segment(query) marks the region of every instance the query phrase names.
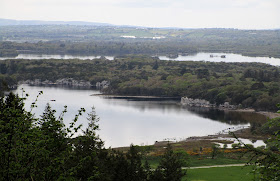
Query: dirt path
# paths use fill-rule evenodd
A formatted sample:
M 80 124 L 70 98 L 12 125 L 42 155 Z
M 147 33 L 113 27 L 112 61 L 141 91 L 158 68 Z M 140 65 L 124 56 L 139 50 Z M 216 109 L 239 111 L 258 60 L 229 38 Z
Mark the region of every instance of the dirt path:
M 247 164 L 229 164 L 227 165 L 218 165 L 206 166 L 192 167 L 182 167 L 182 169 L 192 169 L 207 168 L 222 167 L 226 167 L 239 166 L 244 166 Z

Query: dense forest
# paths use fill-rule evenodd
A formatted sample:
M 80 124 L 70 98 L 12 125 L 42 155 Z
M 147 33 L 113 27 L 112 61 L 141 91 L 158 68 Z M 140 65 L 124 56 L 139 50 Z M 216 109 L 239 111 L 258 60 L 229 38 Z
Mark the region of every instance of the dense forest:
M 155 28 L 133 27 L 103 26 L 85 26 L 63 25 L 40 25 L 35 26 L 1 26 L 0 33 L 0 52 L 23 50 L 31 52 L 44 53 L 72 54 L 76 53 L 83 54 L 90 54 L 109 55 L 132 54 L 136 53 L 157 55 L 155 54 L 173 54 L 203 52 L 229 52 L 238 53 L 249 56 L 261 56 L 280 57 L 280 30 L 249 30 L 227 29 L 165 29 Z M 2 52 L 2 56 L 6 54 Z
M 167 42 L 163 44 L 163 42 L 153 41 L 132 42 L 128 42 L 110 41 L 106 42 L 102 41 L 86 42 L 81 43 L 73 42 L 43 42 L 41 41 L 37 43 L 22 43 L 0 42 L 0 56 L 15 56 L 19 53 L 28 53 L 65 54 L 91 55 L 114 55 L 137 54 L 158 55 L 162 54 L 167 55 L 178 55 L 178 53 L 191 54 L 198 52 L 197 48 L 193 46 L 186 43 Z
M 276 104 L 280 102 L 280 83 L 279 68 L 274 66 L 258 63 L 225 63 L 181 61 L 163 61 L 154 57 L 136 55 L 132 56 L 123 56 L 117 57 L 112 61 L 104 59 L 84 60 L 6 60 L 0 62 L 0 71 L 1 79 L 5 80 L 9 80 L 9 86 L 20 81 L 40 79 L 42 81 L 48 80 L 54 82 L 59 79 L 66 78 L 72 78 L 76 80 L 81 80 L 90 81 L 92 85 L 105 80 L 110 82 L 110 86 L 102 90 L 106 94 L 153 96 L 174 97 L 181 97 L 185 96 L 192 98 L 206 99 L 212 103 L 217 105 L 228 102 L 241 108 L 246 108 L 250 107 L 259 110 L 268 110 L 272 111 L 277 110 Z

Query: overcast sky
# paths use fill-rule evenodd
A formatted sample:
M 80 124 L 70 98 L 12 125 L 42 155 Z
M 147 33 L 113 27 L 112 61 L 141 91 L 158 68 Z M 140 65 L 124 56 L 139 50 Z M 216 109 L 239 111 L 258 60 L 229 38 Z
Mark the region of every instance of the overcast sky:
M 23 20 L 43 20 L 86 21 L 108 23 L 119 25 L 133 25 L 153 27 L 171 27 L 194 28 L 228 28 L 251 29 L 267 29 L 280 28 L 280 0 L 0 0 L 0 18 Z

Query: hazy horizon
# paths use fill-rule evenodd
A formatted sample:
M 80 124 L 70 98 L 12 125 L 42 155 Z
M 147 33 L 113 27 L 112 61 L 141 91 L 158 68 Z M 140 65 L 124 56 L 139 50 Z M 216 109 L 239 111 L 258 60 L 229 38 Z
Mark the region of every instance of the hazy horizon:
M 80 25 L 85 26 L 83 25 L 95 26 L 94 24 L 101 24 L 96 26 L 121 26 L 120 27 L 124 26 L 131 27 L 148 28 L 152 28 L 167 29 L 188 29 L 228 29 L 247 30 L 276 30 L 280 29 L 280 27 L 278 28 L 271 28 L 257 29 L 249 28 L 245 29 L 239 28 L 226 28 L 220 27 L 215 28 L 208 27 L 210 28 L 195 28 L 173 27 L 152 27 L 146 26 L 132 25 L 122 24 L 118 25 L 105 22 L 101 22 L 83 21 L 77 21 L 71 20 L 73 21 L 54 20 L 44 20 L 32 19 L 28 20 L 24 19 L 10 19 L 0 18 L 0 20 L 4 20 L 21 21 L 31 21 L 38 22 L 36 21 L 49 22 L 64 22 L 61 24 L 41 24 L 44 25 L 74 25 L 78 26 Z M 77 22 L 77 24 L 70 24 L 73 23 L 75 23 L 73 22 Z M 20 25 L 28 25 L 26 24 L 17 24 Z M 67 22 L 71 22 L 71 23 L 67 24 Z M 34 25 L 36 24 L 31 24 Z M 91 22 L 92 24 L 90 24 Z
M 117 1 L 109 0 L 62 0 L 58 1 L 54 0 L 27 0 L 23 1 L 19 0 L 0 1 L 0 18 L 6 19 L 23 20 L 61 21 L 78 21 L 104 23 L 116 25 L 123 25 L 138 26 L 160 28 L 170 27 L 181 28 L 225 28 L 248 29 L 279 29 L 280 7 L 280 0 L 226 0 L 161 0 L 121 0 Z

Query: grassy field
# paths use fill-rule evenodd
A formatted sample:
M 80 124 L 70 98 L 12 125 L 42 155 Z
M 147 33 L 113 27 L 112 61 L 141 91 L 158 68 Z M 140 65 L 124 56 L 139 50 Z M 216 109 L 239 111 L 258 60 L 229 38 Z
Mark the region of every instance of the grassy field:
M 219 158 L 213 159 L 204 159 L 200 160 L 193 157 L 190 158 L 190 165 L 188 166 L 192 167 L 203 166 L 220 165 L 235 164 L 240 164 L 244 163 L 245 164 L 247 160 L 241 159 L 232 159 L 221 156 L 217 157 Z
M 234 166 L 232 167 L 225 167 L 209 168 L 191 169 L 187 170 L 187 176 L 186 176 L 181 180 L 184 181 L 250 181 L 254 180 L 254 175 L 252 172 L 253 167 L 251 166 Z
M 188 166 L 192 167 L 207 166 L 220 165 L 237 164 L 244 164 L 249 160 L 247 159 L 237 159 L 227 158 L 223 156 L 218 156 L 217 158 L 213 159 L 209 158 L 199 159 L 194 156 L 190 156 L 189 160 L 189 164 Z M 160 157 L 148 157 L 147 159 L 151 167 L 155 169 L 158 165 L 160 160 Z M 143 162 L 144 164 L 144 159 Z

